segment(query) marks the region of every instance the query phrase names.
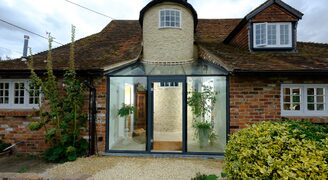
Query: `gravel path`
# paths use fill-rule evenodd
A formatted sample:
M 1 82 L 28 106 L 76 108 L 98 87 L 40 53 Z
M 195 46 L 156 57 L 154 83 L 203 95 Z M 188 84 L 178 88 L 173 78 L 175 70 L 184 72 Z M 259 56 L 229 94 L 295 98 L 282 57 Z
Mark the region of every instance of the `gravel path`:
M 74 162 L 70 162 L 53 167 L 55 168 L 48 169 L 44 176 L 51 178 L 57 178 L 70 176 L 78 174 L 85 174 L 94 175 L 95 180 L 109 179 L 132 180 L 182 180 L 189 180 L 196 175 L 197 172 L 208 174 L 220 174 L 222 165 L 222 160 L 191 159 L 173 158 L 146 158 L 124 157 L 91 157 L 87 158 L 81 158 Z

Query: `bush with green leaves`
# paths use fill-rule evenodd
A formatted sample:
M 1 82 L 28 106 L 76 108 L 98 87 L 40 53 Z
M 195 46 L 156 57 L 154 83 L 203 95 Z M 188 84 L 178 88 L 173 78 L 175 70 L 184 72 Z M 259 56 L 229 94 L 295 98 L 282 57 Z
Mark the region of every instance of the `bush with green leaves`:
M 83 112 L 84 98 L 84 92 L 83 83 L 80 82 L 76 76 L 74 57 L 74 45 L 75 27 L 72 25 L 72 41 L 70 50 L 69 67 L 64 73 L 63 86 L 58 85 L 62 83 L 54 74 L 52 60 L 51 45 L 53 40 L 49 33 L 49 48 L 47 60 L 47 71 L 45 76 L 38 76 L 33 68 L 33 58 L 32 54 L 29 62 L 29 67 L 31 70 L 31 84 L 34 90 L 39 89 L 40 90 L 44 100 L 39 110 L 40 119 L 29 124 L 30 130 L 36 131 L 43 128 L 45 132 L 45 139 L 52 146 L 44 153 L 46 161 L 55 162 L 59 162 L 72 161 L 81 156 L 86 155 L 88 147 L 87 141 L 81 137 L 81 129 L 86 128 L 87 115 Z
M 216 180 L 219 178 L 215 175 L 210 175 L 202 174 L 198 172 L 195 177 L 190 180 Z
M 328 179 L 328 126 L 317 125 L 304 121 L 284 121 L 282 122 L 265 122 L 254 124 L 247 128 L 241 130 L 231 136 L 225 151 L 225 165 L 224 170 L 228 177 L 234 179 L 322 179 Z

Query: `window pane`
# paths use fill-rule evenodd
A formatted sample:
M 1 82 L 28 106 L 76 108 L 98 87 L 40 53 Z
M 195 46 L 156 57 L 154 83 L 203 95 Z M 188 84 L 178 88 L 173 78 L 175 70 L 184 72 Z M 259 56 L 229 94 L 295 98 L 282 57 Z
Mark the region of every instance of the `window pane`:
M 316 110 L 314 108 L 314 104 L 308 104 L 308 110 L 312 111 Z
M 293 109 L 299 111 L 300 109 L 300 104 L 294 104 Z
M 285 25 L 280 25 L 280 41 L 281 45 L 288 45 L 289 43 L 289 35 L 290 37 L 289 32 L 289 25 L 287 24 Z
M 314 95 L 314 88 L 308 88 L 307 90 L 307 94 L 310 95 Z
M 284 95 L 290 95 L 290 88 L 284 88 L 283 91 Z
M 292 91 L 292 95 L 300 95 L 300 89 L 298 87 L 297 89 L 293 89 Z
M 324 109 L 324 104 L 317 104 L 317 110 L 319 111 L 323 111 Z
M 291 104 L 290 103 L 286 103 L 285 105 L 284 103 L 284 110 L 291 110 Z
M 263 24 L 261 26 L 261 44 L 265 44 L 266 42 L 266 26 L 267 25 Z
M 317 88 L 317 95 L 324 95 L 324 89 L 322 88 Z
M 307 99 L 308 103 L 314 103 L 314 96 L 308 96 Z
M 189 152 L 224 152 L 226 141 L 226 77 L 187 77 L 187 90 L 188 98 L 195 98 L 200 95 L 212 94 L 210 95 L 216 98 L 216 101 L 214 102 L 209 99 L 202 105 L 206 108 L 205 117 L 200 117 L 195 114 L 192 110 L 193 105 L 187 105 L 187 148 Z M 206 124 L 211 129 L 204 129 L 196 124 Z
M 276 25 L 268 25 L 268 45 L 276 45 L 276 32 L 277 34 L 276 29 Z
M 293 101 L 294 102 L 295 102 L 299 103 L 300 101 L 300 96 L 294 96 L 292 97 Z
M 110 77 L 110 99 L 109 118 L 110 116 L 109 125 L 109 140 L 108 142 L 109 150 L 119 150 L 144 151 L 146 150 L 147 112 L 146 106 L 147 102 L 147 78 L 143 77 Z M 130 106 L 134 107 L 135 111 L 130 115 L 121 118 L 118 114 L 119 110 L 123 108 L 123 104 L 126 106 Z
M 323 103 L 324 101 L 324 96 L 317 96 L 317 103 Z

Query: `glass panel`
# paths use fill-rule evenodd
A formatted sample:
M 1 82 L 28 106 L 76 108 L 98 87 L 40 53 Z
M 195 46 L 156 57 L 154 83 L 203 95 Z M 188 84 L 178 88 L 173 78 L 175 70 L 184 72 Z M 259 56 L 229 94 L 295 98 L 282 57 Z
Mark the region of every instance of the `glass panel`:
M 324 104 L 317 104 L 317 110 L 319 111 L 323 111 L 324 109 Z
M 291 110 L 291 104 L 290 103 L 286 103 L 285 105 L 284 103 L 284 110 Z
M 283 91 L 284 95 L 290 95 L 290 88 L 284 88 Z
M 287 102 L 285 103 L 290 102 L 290 96 L 285 96 L 284 98 L 284 102 Z
M 295 102 L 298 103 L 300 102 L 300 96 L 293 96 L 292 99 L 295 104 Z
M 317 96 L 317 103 L 323 103 L 324 101 L 324 96 Z
M 292 90 L 292 95 L 300 95 L 300 89 L 298 88 L 296 88 Z
M 295 104 L 294 102 L 292 109 L 293 110 L 298 110 L 299 112 L 300 108 L 300 104 L 299 103 Z
M 187 116 L 187 148 L 189 152 L 213 152 L 218 153 L 223 152 L 226 144 L 226 77 L 188 77 L 187 80 L 188 103 Z M 199 101 L 205 97 L 206 101 Z
M 225 75 L 228 73 L 227 72 L 219 67 L 216 66 L 206 62 L 201 61 L 199 62 L 192 63 L 180 65 L 165 65 L 153 64 L 141 63 L 139 62 L 126 67 L 119 70 L 114 70 L 108 74 L 115 75 L 124 75 L 128 76 L 139 75 Z
M 314 105 L 315 104 L 308 104 L 308 110 L 313 111 L 315 110 Z
M 308 96 L 307 99 L 308 103 L 314 103 L 314 96 Z
M 288 45 L 289 43 L 289 25 L 287 24 L 283 25 L 280 25 L 280 44 L 283 45 Z
M 152 151 L 182 151 L 182 104 L 183 106 L 182 97 L 183 83 L 179 82 L 177 87 L 171 88 L 175 84 L 172 82 L 167 82 L 163 83 L 168 87 L 161 87 L 159 82 L 154 82 L 153 85 L 153 143 L 153 147 Z
M 317 88 L 317 95 L 324 95 L 324 89 L 322 88 Z
M 110 77 L 110 103 L 109 118 L 110 116 L 109 125 L 109 150 L 133 150 L 146 151 L 146 132 L 147 112 L 146 108 L 147 96 L 147 78 L 143 77 Z M 133 113 L 129 113 L 130 109 L 134 109 Z
M 268 25 L 268 45 L 276 45 L 276 32 L 277 34 L 276 29 L 276 25 Z
M 315 88 L 308 88 L 307 90 L 307 94 L 310 95 L 314 95 L 315 90 L 313 89 Z

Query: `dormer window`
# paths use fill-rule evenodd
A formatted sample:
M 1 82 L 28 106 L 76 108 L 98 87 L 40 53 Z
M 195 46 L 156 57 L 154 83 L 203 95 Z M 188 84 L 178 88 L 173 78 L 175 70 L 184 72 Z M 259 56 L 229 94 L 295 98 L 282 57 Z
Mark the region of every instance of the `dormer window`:
M 181 28 L 181 11 L 176 9 L 161 9 L 160 12 L 160 18 L 159 27 L 162 28 Z
M 254 44 L 254 48 L 291 48 L 292 46 L 292 27 L 291 23 L 254 23 L 253 26 Z

